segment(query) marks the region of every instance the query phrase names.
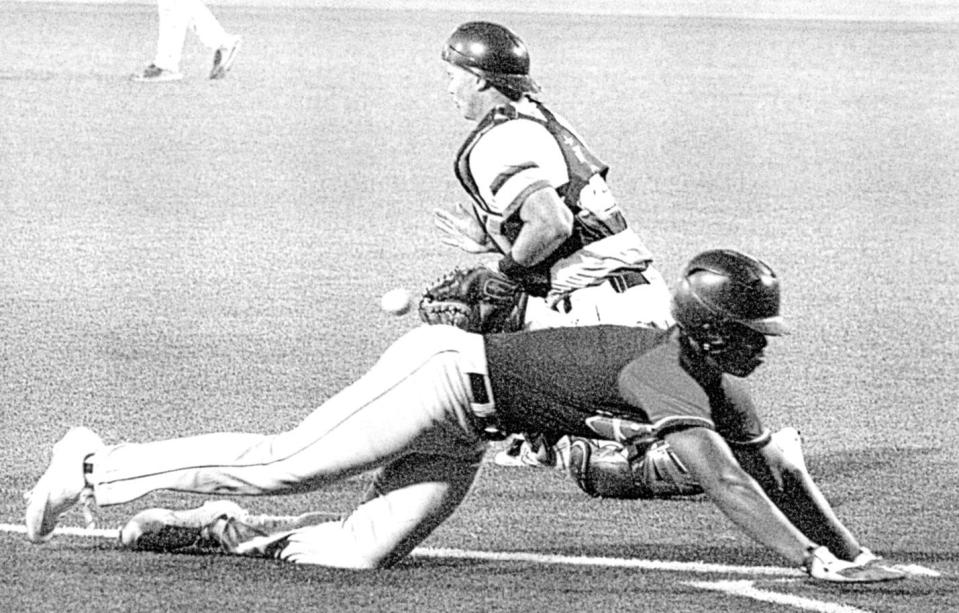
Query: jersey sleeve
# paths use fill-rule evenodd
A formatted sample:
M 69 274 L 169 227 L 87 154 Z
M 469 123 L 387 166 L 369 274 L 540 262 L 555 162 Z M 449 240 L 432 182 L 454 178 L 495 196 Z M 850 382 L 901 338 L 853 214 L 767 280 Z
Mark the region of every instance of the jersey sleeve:
M 715 429 L 715 423 L 712 417 L 709 398 L 704 389 L 679 364 L 678 347 L 674 344 L 664 344 L 641 356 L 625 367 L 619 377 L 620 392 L 627 402 L 642 409 L 649 421 L 661 435 L 670 430 L 686 427 L 699 426 Z
M 696 377 L 680 365 L 679 348 L 677 344 L 664 344 L 634 361 L 624 368 L 619 378 L 620 392 L 630 404 L 641 407 L 660 435 L 675 429 L 696 426 L 704 426 L 715 430 L 730 443 L 746 444 L 763 438 L 766 433 L 745 381 L 726 375 Z
M 477 143 L 470 156 L 470 170 L 489 213 L 506 220 L 515 215 L 528 196 L 536 191 L 546 188 L 556 188 L 567 180 L 562 153 L 552 136 L 544 126 L 534 121 L 525 119 L 515 119 L 501 124 L 492 129 Z

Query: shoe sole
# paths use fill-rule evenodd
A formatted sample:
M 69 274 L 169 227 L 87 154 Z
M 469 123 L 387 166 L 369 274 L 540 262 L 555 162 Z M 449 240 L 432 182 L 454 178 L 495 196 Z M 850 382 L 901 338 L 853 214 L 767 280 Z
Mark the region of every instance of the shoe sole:
M 54 447 L 50 464 L 35 486 L 27 495 L 28 502 L 25 517 L 28 540 L 35 543 L 42 543 L 50 540 L 60 516 L 78 502 L 83 490 L 82 484 L 77 495 L 54 504 L 52 486 L 55 480 L 77 468 L 80 472 L 80 479 L 83 479 L 82 457 L 79 467 L 74 468 L 69 464 L 79 459 L 64 452 L 78 450 L 94 450 L 103 444 L 100 437 L 87 428 L 74 428 L 67 433 Z
M 234 63 L 242 41 L 238 39 L 233 46 L 230 47 L 225 56 L 218 65 L 212 69 L 209 78 L 212 80 L 216 80 L 224 78 Z
M 185 77 L 179 73 L 175 75 L 156 77 L 151 78 L 135 75 L 131 79 L 131 81 L 144 83 L 149 82 L 174 82 L 182 80 Z
M 133 549 L 142 548 L 142 539 L 146 538 L 152 544 L 144 548 L 166 550 L 175 549 L 191 545 L 199 535 L 199 530 L 221 517 L 243 519 L 248 515 L 244 509 L 232 501 L 221 500 L 205 502 L 200 508 L 180 511 L 157 508 L 144 510 L 133 517 L 121 528 L 118 538 L 121 546 Z

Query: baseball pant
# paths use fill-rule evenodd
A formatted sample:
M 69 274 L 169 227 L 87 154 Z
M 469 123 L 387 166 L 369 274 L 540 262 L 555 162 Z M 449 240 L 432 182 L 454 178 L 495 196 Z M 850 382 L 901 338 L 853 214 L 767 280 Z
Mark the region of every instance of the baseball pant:
M 202 44 L 211 49 L 215 49 L 227 45 L 228 35 L 209 9 L 201 0 L 158 0 L 158 28 L 157 51 L 154 62 L 158 68 L 178 72 L 187 30 L 192 28 Z
M 477 425 L 474 385 L 480 380 L 490 395 L 483 337 L 448 326 L 420 326 L 397 340 L 367 374 L 326 401 L 293 430 L 275 435 L 224 432 L 148 443 L 111 445 L 93 454 L 89 478 L 97 505 L 106 506 L 129 502 L 158 489 L 217 495 L 262 495 L 303 493 L 374 468 L 381 468 L 369 497 L 344 520 L 303 529 L 289 538 L 289 549 L 279 556 L 292 561 L 352 568 L 386 567 L 404 556 L 456 509 L 473 484 L 488 445 Z M 489 412 L 492 396 L 478 399 Z
M 671 294 L 661 274 L 651 266 L 641 273 L 642 282 L 627 286 L 608 279 L 598 284 L 574 290 L 554 308 L 550 308 L 544 299 L 529 299 L 525 322 L 526 329 L 534 329 L 606 324 L 633 326 L 642 325 L 664 329 L 675 323 L 670 312 Z

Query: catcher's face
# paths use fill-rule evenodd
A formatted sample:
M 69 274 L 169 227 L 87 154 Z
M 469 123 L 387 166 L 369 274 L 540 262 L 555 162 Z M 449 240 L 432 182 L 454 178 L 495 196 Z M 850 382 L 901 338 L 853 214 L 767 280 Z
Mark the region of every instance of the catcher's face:
M 481 77 L 459 66 L 444 62 L 447 78 L 447 91 L 465 119 L 476 121 L 485 114 L 485 102 L 482 95 L 485 82 Z

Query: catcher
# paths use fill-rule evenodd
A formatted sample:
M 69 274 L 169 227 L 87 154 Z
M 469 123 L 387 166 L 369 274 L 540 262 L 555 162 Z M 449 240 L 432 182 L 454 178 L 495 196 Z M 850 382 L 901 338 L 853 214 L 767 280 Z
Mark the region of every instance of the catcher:
M 607 181 L 609 167 L 585 143 L 572 125 L 540 100 L 540 87 L 530 75 L 530 57 L 524 41 L 507 27 L 494 23 L 477 21 L 462 24 L 448 37 L 441 56 L 448 75 L 448 92 L 464 118 L 476 124 L 459 150 L 455 164 L 456 175 L 472 202 L 434 210 L 434 220 L 444 243 L 474 254 L 498 254 L 494 267 L 529 293 L 522 324 L 528 329 L 596 324 L 644 325 L 666 329 L 671 323 L 668 288 L 653 264 L 653 255 L 628 222 Z M 515 466 L 554 465 L 553 441 L 533 434 L 515 439 L 508 449 L 494 458 L 497 464 Z

